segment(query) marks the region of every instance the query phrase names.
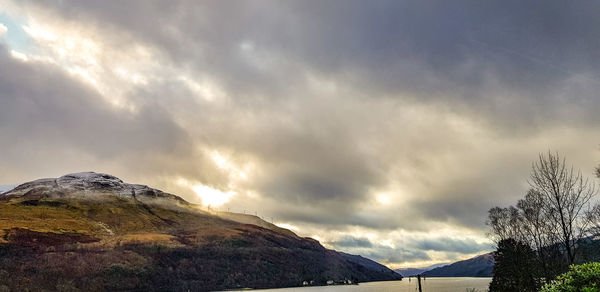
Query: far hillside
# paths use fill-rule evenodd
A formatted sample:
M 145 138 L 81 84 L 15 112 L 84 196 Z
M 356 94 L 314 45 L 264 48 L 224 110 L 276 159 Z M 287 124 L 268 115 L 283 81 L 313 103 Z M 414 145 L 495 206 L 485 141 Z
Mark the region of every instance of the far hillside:
M 493 253 L 489 253 L 481 255 L 466 260 L 460 261 L 444 266 L 432 269 L 423 273 L 425 276 L 432 277 L 490 277 L 493 275 L 494 261 Z

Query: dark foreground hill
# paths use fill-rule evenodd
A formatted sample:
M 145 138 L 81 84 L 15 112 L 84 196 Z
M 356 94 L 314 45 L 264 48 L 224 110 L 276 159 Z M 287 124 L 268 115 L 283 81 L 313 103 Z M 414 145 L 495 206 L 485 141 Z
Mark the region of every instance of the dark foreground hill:
M 305 281 L 324 285 L 328 280 L 341 281 L 348 279 L 362 281 L 396 280 L 401 278 L 398 274 L 378 271 L 345 259 L 339 252 L 326 249 L 313 239 L 299 237 L 290 231 L 264 223 L 247 224 L 235 221 L 235 214 L 226 219 L 201 211 L 195 206 L 174 195 L 140 185 L 128 184 L 113 176 L 93 173 L 70 174 L 56 179 L 44 179 L 23 184 L 0 196 L 0 291 L 92 291 L 119 290 L 142 291 L 198 291 L 248 287 L 265 288 L 299 286 Z
M 424 275 L 430 277 L 491 277 L 493 274 L 494 260 L 493 253 L 489 253 L 481 255 L 466 260 L 460 261 L 424 272 Z

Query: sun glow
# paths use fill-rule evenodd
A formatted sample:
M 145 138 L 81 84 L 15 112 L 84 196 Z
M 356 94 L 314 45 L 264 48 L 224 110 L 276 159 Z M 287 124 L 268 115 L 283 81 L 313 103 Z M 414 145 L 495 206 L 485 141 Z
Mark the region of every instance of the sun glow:
M 242 169 L 234 164 L 229 157 L 226 156 L 217 151 L 212 151 L 210 154 L 211 160 L 212 158 L 214 164 L 220 169 L 227 172 L 232 180 L 247 180 L 248 178 L 247 172 L 252 166 L 251 164 L 245 165 Z
M 196 185 L 192 187 L 192 188 L 195 193 L 200 197 L 204 205 L 211 206 L 220 206 L 224 204 L 230 200 L 235 194 L 233 191 L 225 192 L 206 186 L 202 185 Z
M 391 199 L 389 195 L 384 194 L 380 194 L 376 196 L 377 202 L 383 205 L 387 205 L 391 203 Z
M 184 84 L 194 93 L 196 97 L 204 101 L 211 102 L 222 100 L 226 97 L 226 93 L 217 83 L 217 82 L 208 78 L 202 78 L 196 79 L 189 77 L 186 75 L 182 75 L 177 78 Z
M 197 196 L 201 199 L 202 205 L 215 207 L 220 206 L 228 202 L 232 197 L 236 195 L 236 191 L 223 191 L 198 183 L 194 183 L 182 178 L 177 181 L 177 184 L 191 189 Z
M 20 60 L 25 62 L 29 60 L 28 56 L 26 54 L 13 50 L 11 50 L 10 53 L 13 58 Z
M 299 231 L 299 228 L 296 226 L 291 224 L 283 223 L 276 223 L 275 225 L 279 227 L 294 231 L 295 232 Z

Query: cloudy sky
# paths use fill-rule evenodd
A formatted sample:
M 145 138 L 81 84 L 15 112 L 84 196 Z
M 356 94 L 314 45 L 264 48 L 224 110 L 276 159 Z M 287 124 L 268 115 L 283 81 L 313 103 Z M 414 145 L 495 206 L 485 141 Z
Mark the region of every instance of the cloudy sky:
M 530 165 L 539 152 L 558 151 L 587 176 L 600 161 L 600 2 L 532 1 L 244 1 L 49 1 L 0 0 L 0 186 L 87 170 L 113 174 L 129 182 L 146 184 L 181 196 L 190 201 L 217 209 L 253 213 L 307 236 L 315 237 L 328 247 L 367 256 L 393 267 L 413 267 L 461 259 L 492 250 L 486 235 L 485 219 L 488 208 L 515 203 L 526 192 Z

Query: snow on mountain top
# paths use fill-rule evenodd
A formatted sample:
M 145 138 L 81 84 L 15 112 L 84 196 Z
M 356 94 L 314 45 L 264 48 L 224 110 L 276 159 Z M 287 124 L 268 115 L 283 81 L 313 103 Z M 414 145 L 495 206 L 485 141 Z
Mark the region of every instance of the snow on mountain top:
M 100 179 L 113 180 L 121 182 L 123 181 L 114 176 L 108 174 L 92 172 L 80 172 L 78 173 L 73 173 L 64 175 L 59 178 L 59 179 L 66 178 L 70 178 L 86 180 L 96 180 Z
M 118 188 L 129 187 L 129 184 L 125 184 L 122 180 L 114 176 L 106 174 L 101 173 L 89 172 L 81 172 L 79 173 L 67 174 L 56 179 L 56 183 L 61 187 L 72 187 L 81 189 L 96 188 Z
M 144 185 L 126 183 L 114 176 L 108 174 L 91 172 L 81 172 L 64 175 L 58 178 L 39 179 L 34 181 L 21 184 L 5 194 L 16 196 L 21 196 L 33 189 L 43 188 L 63 193 L 77 193 L 81 195 L 90 196 L 103 193 L 115 195 L 124 198 L 140 199 L 155 198 L 166 198 L 175 199 L 178 201 L 183 201 L 181 198 Z

